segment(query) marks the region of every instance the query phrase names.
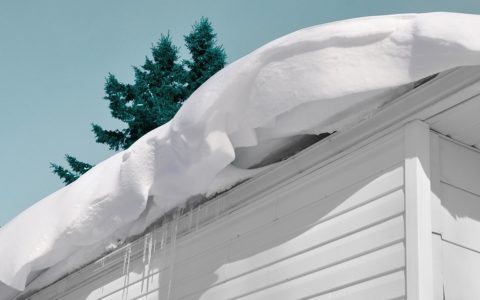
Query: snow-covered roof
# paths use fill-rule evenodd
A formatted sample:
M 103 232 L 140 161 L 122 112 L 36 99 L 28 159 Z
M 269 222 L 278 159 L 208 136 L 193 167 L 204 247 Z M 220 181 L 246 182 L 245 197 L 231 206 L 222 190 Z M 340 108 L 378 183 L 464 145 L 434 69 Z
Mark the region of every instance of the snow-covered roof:
M 480 39 L 476 30 L 480 25 L 480 16 L 448 13 L 429 13 L 360 18 L 306 28 L 273 41 L 228 66 L 210 79 L 189 98 L 172 121 L 144 136 L 127 150 L 113 156 L 98 165 L 74 183 L 46 197 L 22 213 L 0 230 L 0 255 L 3 261 L 0 270 L 0 282 L 17 290 L 23 290 L 28 280 L 43 270 L 50 268 L 53 280 L 98 256 L 118 241 L 141 232 L 166 212 L 196 195 L 213 194 L 257 173 L 259 169 L 249 169 L 265 159 L 275 149 L 290 144 L 300 136 L 345 131 L 379 111 L 385 104 L 411 88 L 414 81 L 459 66 L 480 64 Z

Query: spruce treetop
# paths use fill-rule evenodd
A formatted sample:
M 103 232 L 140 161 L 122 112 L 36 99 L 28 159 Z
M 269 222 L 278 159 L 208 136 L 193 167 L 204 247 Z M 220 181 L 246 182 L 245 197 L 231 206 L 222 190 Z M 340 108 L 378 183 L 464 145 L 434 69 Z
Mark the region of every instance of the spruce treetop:
M 189 68 L 188 77 L 188 82 L 190 93 L 194 91 L 209 78 L 225 66 L 226 60 L 226 53 L 221 45 L 217 45 L 216 36 L 210 22 L 207 18 L 202 17 L 199 22 L 197 22 L 192 26 L 192 30 L 189 35 L 184 36 L 186 46 L 191 55 L 191 60 L 184 61 L 184 64 Z
M 161 35 L 160 39 L 151 49 L 151 57 L 146 57 L 143 66 L 133 67 L 134 73 L 134 82 L 130 84 L 122 83 L 112 74 L 108 74 L 105 80 L 105 98 L 109 103 L 109 108 L 112 116 L 126 124 L 125 128 L 119 129 L 105 129 L 97 124 L 92 124 L 92 130 L 98 143 L 106 144 L 112 150 L 116 151 L 126 149 L 142 136 L 172 119 L 182 104 L 196 89 L 213 75 L 226 65 L 226 55 L 222 46 L 217 44 L 216 35 L 209 20 L 203 17 L 194 24 L 190 33 L 184 37 L 186 47 L 191 55 L 189 59 L 181 60 L 179 56 L 179 48 L 173 44 L 170 35 Z M 52 171 L 68 185 L 93 166 L 79 161 L 70 155 L 65 156 L 71 170 L 55 164 L 51 164 Z

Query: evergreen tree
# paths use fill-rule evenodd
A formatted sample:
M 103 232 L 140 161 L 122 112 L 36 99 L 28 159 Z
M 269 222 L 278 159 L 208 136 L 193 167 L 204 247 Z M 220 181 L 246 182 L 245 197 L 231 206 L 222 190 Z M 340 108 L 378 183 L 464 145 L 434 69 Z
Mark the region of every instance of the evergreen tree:
M 207 18 L 203 18 L 192 26 L 192 31 L 184 37 L 186 47 L 189 51 L 191 58 L 187 60 L 180 61 L 178 48 L 173 44 L 169 35 L 162 35 L 158 43 L 151 48 L 152 58 L 146 57 L 145 62 L 141 67 L 134 67 L 135 78 L 133 84 L 125 84 L 118 81 L 114 75 L 110 74 L 106 78 L 104 99 L 108 101 L 112 117 L 126 123 L 126 128 L 122 129 L 107 130 L 96 124 L 92 124 L 92 130 L 96 138 L 96 142 L 108 145 L 110 149 L 116 151 L 127 148 L 146 133 L 168 122 L 176 113 L 184 100 L 188 98 L 197 88 L 218 71 L 224 67 L 226 62 L 226 55 L 222 46 L 217 44 L 216 36 L 210 23 Z M 52 170 L 67 184 L 71 183 L 93 166 L 79 161 L 70 155 L 66 155 L 66 159 L 72 171 L 58 165 L 51 163 Z
M 72 156 L 67 154 L 65 157 L 67 162 L 72 170 L 71 171 L 59 165 L 52 163 L 50 163 L 53 173 L 57 174 L 64 182 L 67 185 L 71 183 L 77 179 L 83 174 L 90 170 L 93 166 L 87 163 L 81 162 Z
M 106 95 L 104 99 L 108 101 L 112 116 L 126 123 L 128 127 L 121 130 L 106 130 L 95 124 L 91 124 L 98 143 L 107 144 L 111 150 L 126 149 L 139 138 L 148 132 L 166 123 L 175 115 L 187 93 L 184 83 L 186 76 L 186 71 L 179 61 L 178 48 L 173 45 L 169 35 L 162 36 L 159 42 L 152 49 L 152 59 L 146 58 L 144 65 L 140 67 L 134 67 L 135 75 L 135 80 L 133 85 L 121 83 L 111 74 L 107 77 L 105 87 Z
M 191 55 L 191 60 L 184 61 L 184 64 L 188 67 L 187 81 L 189 94 L 193 93 L 196 89 L 217 72 L 225 66 L 226 60 L 226 53 L 221 45 L 217 45 L 216 36 L 210 23 L 207 18 L 202 17 L 200 21 L 195 23 L 192 27 L 190 34 L 184 37 L 186 46 Z

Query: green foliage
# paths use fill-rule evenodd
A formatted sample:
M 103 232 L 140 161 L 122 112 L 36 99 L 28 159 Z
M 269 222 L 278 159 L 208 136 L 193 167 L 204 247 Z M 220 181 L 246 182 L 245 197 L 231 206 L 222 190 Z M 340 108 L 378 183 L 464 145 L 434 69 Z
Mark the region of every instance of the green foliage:
M 93 167 L 92 165 L 79 161 L 75 158 L 67 154 L 65 157 L 72 171 L 69 170 L 59 165 L 53 163 L 49 163 L 53 173 L 58 175 L 63 181 L 67 185 L 78 179 L 81 175 L 85 173 Z
M 92 124 L 92 130 L 96 137 L 96 142 L 108 145 L 111 150 L 125 149 L 146 133 L 169 121 L 175 114 L 187 95 L 187 91 L 184 82 L 187 76 L 187 72 L 179 61 L 178 48 L 173 45 L 169 35 L 162 35 L 159 42 L 152 49 L 152 59 L 146 58 L 144 65 L 140 67 L 134 67 L 135 77 L 134 84 L 124 84 L 119 82 L 114 75 L 110 73 L 106 79 L 105 89 L 106 95 L 104 99 L 108 101 L 112 116 L 127 124 L 127 129 L 107 130 L 96 124 Z
M 221 45 L 217 45 L 216 36 L 210 23 L 207 18 L 202 17 L 200 21 L 196 23 L 192 26 L 192 30 L 190 34 L 184 37 L 186 46 L 191 55 L 191 60 L 183 61 L 189 70 L 187 76 L 188 90 L 191 95 L 197 88 L 213 75 L 225 66 L 226 60 L 226 53 Z
M 189 60 L 180 60 L 179 53 L 179 48 L 172 44 L 170 35 L 162 35 L 159 41 L 151 49 L 151 58 L 146 57 L 145 62 L 141 67 L 134 67 L 135 80 L 133 84 L 120 83 L 114 75 L 109 74 L 106 78 L 104 99 L 108 101 L 112 117 L 126 123 L 126 128 L 109 130 L 92 123 L 92 130 L 98 143 L 106 144 L 110 149 L 115 151 L 126 149 L 142 136 L 148 132 L 166 123 L 171 120 L 182 104 L 196 89 L 218 71 L 226 65 L 226 55 L 222 46 L 217 44 L 216 36 L 210 23 L 207 18 L 202 18 L 192 26 L 192 30 L 188 35 L 184 36 L 185 44 L 191 56 Z M 50 164 L 54 172 L 67 184 L 71 183 L 93 166 L 83 163 L 66 154 L 66 159 L 72 171 L 55 164 Z

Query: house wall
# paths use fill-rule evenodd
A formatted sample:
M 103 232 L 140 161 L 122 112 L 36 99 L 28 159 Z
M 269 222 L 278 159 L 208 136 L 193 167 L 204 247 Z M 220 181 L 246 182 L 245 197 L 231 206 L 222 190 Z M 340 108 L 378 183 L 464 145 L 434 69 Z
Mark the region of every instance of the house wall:
M 231 206 L 235 199 L 229 199 L 227 195 L 214 200 L 176 221 L 157 229 L 136 242 L 71 275 L 34 295 L 29 299 L 238 299 L 295 299 L 309 297 L 316 299 L 402 299 L 405 295 L 405 282 L 404 161 L 403 134 L 400 130 L 347 154 L 339 153 L 322 164 L 300 172 L 290 180 L 262 191 L 257 198 L 242 206 Z M 242 188 L 248 189 L 249 183 L 245 183 Z M 211 221 L 202 224 L 203 218 Z M 224 213 L 218 213 L 229 206 Z M 265 176 L 277 176 L 273 173 Z
M 432 229 L 434 236 L 434 249 L 437 289 L 443 289 L 446 299 L 456 299 L 469 300 L 480 299 L 480 286 L 477 281 L 480 276 L 480 150 L 459 143 L 436 133 L 432 133 L 431 141 L 432 189 Z

